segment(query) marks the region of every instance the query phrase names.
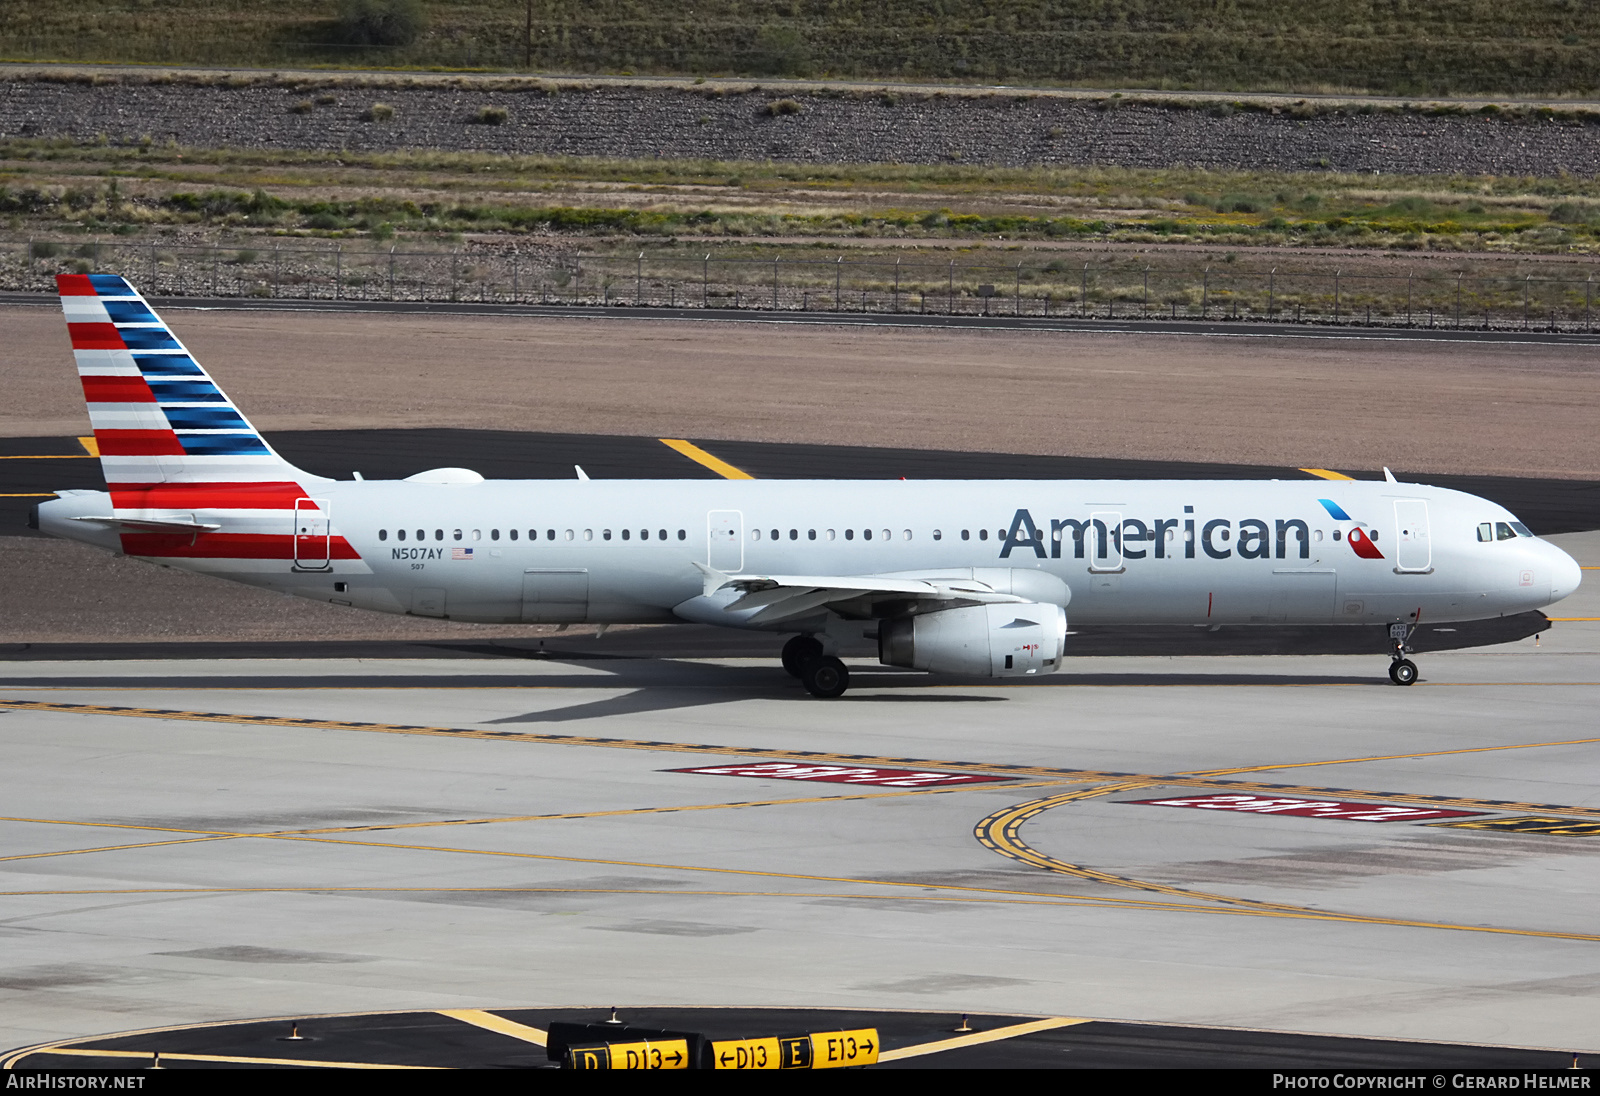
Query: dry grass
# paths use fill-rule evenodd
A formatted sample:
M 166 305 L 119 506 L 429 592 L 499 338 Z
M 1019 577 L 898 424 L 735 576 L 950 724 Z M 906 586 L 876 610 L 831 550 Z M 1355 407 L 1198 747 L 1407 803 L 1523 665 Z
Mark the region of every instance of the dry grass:
M 627 0 L 540 0 L 531 37 L 526 34 L 524 0 L 434 0 L 425 31 L 409 46 L 382 47 L 353 45 L 326 0 L 286 0 L 268 5 L 239 0 L 179 0 L 131 5 L 118 0 L 12 0 L 0 8 L 0 39 L 13 59 L 213 65 L 441 68 L 709 75 L 819 76 L 1158 88 L 1366 90 L 1410 95 L 1479 92 L 1521 95 L 1567 95 L 1600 89 L 1600 31 L 1583 4 L 1516 0 L 1494 5 L 1452 0 L 1393 5 L 1343 0 L 1308 6 L 1244 0 L 1220 6 L 1207 0 L 1113 0 L 1089 6 L 1064 0 L 1029 0 L 947 5 L 901 0 L 700 0 L 689 18 L 678 7 Z
M 1593 253 L 1600 250 L 1600 180 L 1387 176 L 1098 168 L 990 168 L 959 165 L 897 166 L 615 160 L 416 151 L 383 153 L 243 151 L 42 140 L 0 142 L 0 215 L 10 230 L 126 233 L 173 227 L 209 231 L 429 237 L 462 233 L 554 233 L 591 237 L 739 241 L 803 238 L 977 243 L 996 240 L 1059 244 L 1104 241 L 1145 245 L 1429 252 Z

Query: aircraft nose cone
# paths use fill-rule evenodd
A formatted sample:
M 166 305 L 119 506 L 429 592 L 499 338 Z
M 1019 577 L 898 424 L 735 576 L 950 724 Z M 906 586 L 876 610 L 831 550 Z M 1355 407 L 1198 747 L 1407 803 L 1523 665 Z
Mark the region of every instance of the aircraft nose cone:
M 1552 601 L 1560 601 L 1575 592 L 1581 583 L 1581 570 L 1578 563 L 1569 555 L 1562 550 L 1551 548 L 1557 558 L 1552 563 Z

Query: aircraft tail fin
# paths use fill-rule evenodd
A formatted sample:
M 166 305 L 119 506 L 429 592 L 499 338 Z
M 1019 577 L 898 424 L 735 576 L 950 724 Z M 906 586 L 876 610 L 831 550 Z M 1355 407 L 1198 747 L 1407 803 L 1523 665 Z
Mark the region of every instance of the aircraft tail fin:
M 60 296 L 106 480 L 112 487 L 182 483 L 256 483 L 313 480 L 276 453 L 135 289 L 122 276 L 106 274 L 65 274 L 56 276 Z

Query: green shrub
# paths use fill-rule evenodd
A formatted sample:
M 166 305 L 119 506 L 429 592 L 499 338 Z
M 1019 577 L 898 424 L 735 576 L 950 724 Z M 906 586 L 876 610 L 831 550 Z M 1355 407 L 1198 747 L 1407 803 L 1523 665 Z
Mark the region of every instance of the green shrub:
M 768 25 L 760 30 L 757 37 L 754 65 L 757 71 L 767 74 L 800 76 L 807 75 L 810 69 L 810 57 L 805 38 L 800 30 L 790 27 Z
M 371 105 L 362 115 L 362 120 L 370 122 L 386 122 L 393 119 L 395 111 L 393 106 L 379 102 Z
M 48 241 L 35 241 L 30 244 L 30 257 L 34 259 L 47 259 L 55 257 L 60 251 L 59 245 Z
M 340 36 L 347 44 L 363 46 L 405 46 L 415 41 L 426 25 L 421 0 L 341 0 L 338 24 Z
M 786 98 L 768 102 L 764 109 L 764 113 L 774 117 L 801 114 L 804 108 L 800 102 L 791 98 Z
M 302 115 L 310 114 L 313 109 L 313 104 L 311 100 L 305 99 L 296 102 L 289 107 L 289 112 L 293 114 Z
M 482 106 L 471 119 L 472 124 L 491 125 L 502 125 L 507 121 L 509 116 L 506 108 L 497 106 Z

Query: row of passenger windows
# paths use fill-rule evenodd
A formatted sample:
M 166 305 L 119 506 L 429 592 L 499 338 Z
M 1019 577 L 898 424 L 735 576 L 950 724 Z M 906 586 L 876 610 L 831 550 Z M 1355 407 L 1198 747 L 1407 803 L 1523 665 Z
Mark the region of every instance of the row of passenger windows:
M 408 530 L 400 527 L 394 534 L 397 541 L 425 541 L 429 539 L 428 529 Z M 456 541 L 484 539 L 483 529 L 455 529 L 449 532 L 449 538 Z M 671 539 L 667 529 L 639 529 L 636 537 L 642 541 Z M 876 533 L 871 529 L 863 529 L 860 534 L 863 540 L 870 541 L 876 536 L 885 541 L 894 539 L 893 530 L 884 529 Z M 570 542 L 579 538 L 579 532 L 568 528 L 560 538 Z M 527 529 L 526 540 L 537 541 L 541 539 L 540 529 Z M 543 540 L 554 541 L 558 539 L 558 530 L 548 529 L 543 532 Z M 445 529 L 433 529 L 432 540 L 443 541 L 447 538 Z M 518 529 L 506 530 L 506 537 L 511 541 L 518 541 L 522 533 Z M 635 534 L 633 529 L 621 529 L 620 538 L 625 541 L 633 539 Z M 839 534 L 833 529 L 825 529 L 822 535 L 828 541 L 836 540 Z M 488 530 L 488 540 L 499 541 L 502 535 L 501 529 Z M 765 535 L 775 541 L 783 539 L 781 530 L 775 528 Z M 808 529 L 805 537 L 813 542 L 820 537 L 817 529 Z M 856 529 L 844 529 L 844 540 L 853 541 L 856 537 Z M 787 538 L 792 541 L 800 540 L 800 530 L 789 529 Z M 987 541 L 990 535 L 988 529 L 979 529 L 977 533 L 978 540 Z M 752 529 L 751 540 L 763 540 L 763 529 Z M 378 530 L 378 539 L 385 542 L 391 533 L 387 528 Z M 581 530 L 582 540 L 594 540 L 594 530 Z M 613 539 L 613 530 L 603 529 L 600 539 L 608 541 Z M 912 530 L 906 529 L 901 532 L 901 539 L 908 541 L 914 539 Z M 677 529 L 675 539 L 679 541 L 687 540 L 686 529 Z M 964 528 L 960 533 L 961 540 L 970 540 L 973 533 Z M 932 530 L 932 540 L 942 540 L 942 530 Z M 995 532 L 996 539 L 1005 540 L 1006 529 Z
M 1532 533 L 1520 522 L 1481 523 L 1477 528 L 1479 541 L 1506 540 L 1519 536 L 1532 537 Z M 593 540 L 596 532 L 591 529 L 558 531 L 554 529 L 526 529 L 527 541 Z M 620 540 L 661 541 L 688 539 L 686 529 L 677 529 L 674 537 L 665 529 L 625 529 L 620 530 Z M 425 541 L 431 538 L 427 529 L 409 530 L 403 528 L 395 530 L 395 539 L 403 542 L 408 540 Z M 480 541 L 485 537 L 482 529 L 455 529 L 448 532 L 449 539 Z M 896 538 L 892 529 L 874 530 L 860 529 L 860 539 L 889 541 Z M 765 531 L 758 528 L 750 531 L 752 541 L 785 539 L 783 530 L 775 528 Z M 840 533 L 832 528 L 820 532 L 820 538 L 829 541 L 837 540 Z M 446 530 L 435 528 L 432 532 L 432 541 L 447 540 Z M 854 541 L 858 534 L 854 528 L 846 528 L 842 534 L 844 541 Z M 519 541 L 522 530 L 508 529 L 504 535 L 511 541 Z M 801 530 L 792 528 L 787 531 L 787 540 L 794 541 L 801 539 Z M 819 530 L 807 529 L 804 538 L 814 542 L 819 539 Z M 975 531 L 977 539 L 984 542 L 991 538 L 987 528 Z M 488 540 L 501 540 L 502 531 L 496 528 L 488 530 Z M 602 529 L 599 538 L 609 542 L 614 536 L 612 529 Z M 973 530 L 961 529 L 959 535 L 962 541 L 973 539 Z M 994 533 L 995 540 L 1005 541 L 1008 530 L 998 528 Z M 914 540 L 913 530 L 905 529 L 899 535 L 900 540 Z M 931 531 L 931 540 L 941 541 L 943 536 L 941 528 Z M 388 529 L 379 529 L 379 541 L 388 541 L 390 533 Z M 1369 530 L 1368 535 L 1373 542 L 1379 539 L 1378 530 Z M 1321 541 L 1324 533 L 1319 529 L 1312 532 L 1314 540 Z M 1175 529 L 1166 529 L 1166 541 L 1174 540 Z M 1340 530 L 1333 529 L 1332 540 L 1342 540 Z M 1061 530 L 1055 530 L 1054 539 L 1060 541 L 1062 534 Z M 1229 539 L 1229 529 L 1221 532 L 1223 540 Z
M 860 537 L 867 542 L 876 539 L 887 541 L 895 539 L 894 531 L 890 529 L 875 531 L 871 529 L 861 529 Z M 783 530 L 772 528 L 764 534 L 763 529 L 751 529 L 750 537 L 755 542 L 764 538 L 776 541 L 784 539 Z M 839 533 L 833 529 L 826 529 L 821 532 L 822 538 L 831 541 L 838 539 Z M 787 540 L 794 541 L 801 539 L 799 529 L 790 528 L 787 532 Z M 848 541 L 856 539 L 857 531 L 848 527 L 843 532 L 843 538 Z M 900 532 L 900 539 L 910 541 L 914 539 L 913 530 L 905 529 Z M 805 538 L 812 541 L 819 539 L 819 530 L 807 529 Z M 978 529 L 977 534 L 978 540 L 987 541 L 990 536 L 988 529 Z M 973 531 L 964 529 L 959 532 L 961 540 L 971 540 Z M 934 529 L 931 534 L 932 540 L 941 541 L 943 534 L 941 529 Z M 1005 529 L 995 531 L 996 539 L 1005 540 L 1007 533 Z
M 482 541 L 484 532 L 479 529 L 453 529 L 449 537 L 457 542 L 463 540 Z M 656 530 L 640 529 L 637 534 L 639 540 L 646 541 L 654 538 L 662 541 L 669 541 L 669 532 L 665 529 Z M 554 541 L 558 539 L 558 530 L 546 528 L 543 532 L 543 540 Z M 528 529 L 525 534 L 528 541 L 537 541 L 541 539 L 541 532 L 537 529 Z M 559 538 L 568 541 L 578 540 L 578 532 L 568 528 Z M 519 541 L 522 532 L 516 528 L 505 531 L 509 541 Z M 414 533 L 414 539 L 421 542 L 429 539 L 427 529 L 417 529 Z M 404 528 L 395 530 L 395 536 L 398 541 L 406 541 L 411 532 Z M 446 540 L 446 530 L 436 528 L 431 536 L 434 541 Z M 502 534 L 499 528 L 488 530 L 488 540 L 499 541 Z M 631 540 L 635 532 L 630 529 L 622 529 L 620 535 L 623 540 Z M 379 541 L 386 541 L 390 535 L 388 529 L 379 529 L 378 536 Z M 687 539 L 686 529 L 678 529 L 675 538 L 681 542 Z M 581 534 L 583 540 L 593 540 L 594 530 L 583 530 Z M 602 539 L 611 541 L 613 534 L 612 529 L 602 530 Z

